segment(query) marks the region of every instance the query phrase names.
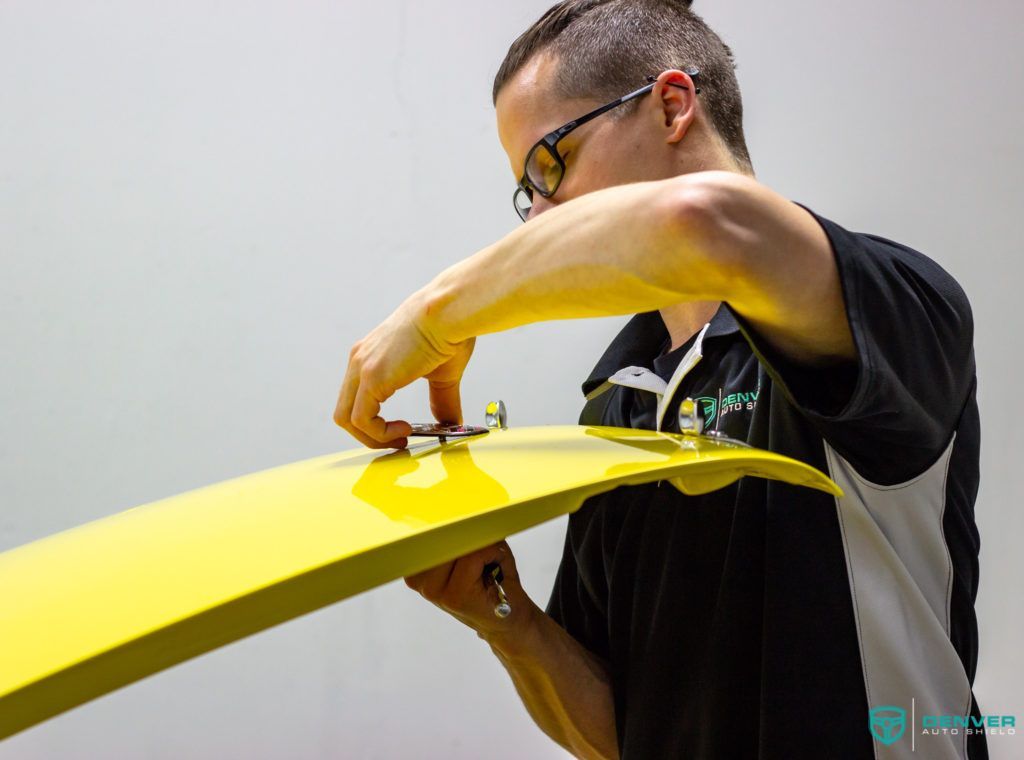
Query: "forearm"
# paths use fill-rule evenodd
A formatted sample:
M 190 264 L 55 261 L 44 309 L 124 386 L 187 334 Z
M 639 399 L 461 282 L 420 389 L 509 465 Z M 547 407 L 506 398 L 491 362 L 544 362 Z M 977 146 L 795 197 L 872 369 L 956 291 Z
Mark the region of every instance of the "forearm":
M 530 715 L 541 729 L 556 742 L 579 758 L 618 758 L 618 751 L 613 701 L 609 676 L 603 664 L 538 607 L 534 607 L 534 624 L 511 641 L 489 640 L 493 651 L 507 670 Z
M 483 250 L 443 272 L 423 290 L 427 323 L 434 334 L 451 343 L 537 321 L 629 314 L 648 311 L 689 300 L 723 300 L 731 278 L 730 263 L 718 250 L 712 255 L 706 240 L 707 185 L 698 177 L 677 177 L 667 180 L 622 185 L 594 192 L 548 211 Z
M 537 321 L 632 314 L 692 301 L 726 301 L 780 351 L 796 361 L 819 365 L 856 357 L 837 267 L 828 236 L 812 215 L 784 197 L 748 177 L 721 171 L 687 174 L 663 180 L 615 186 L 587 194 L 550 209 L 487 248 L 444 271 L 416 295 L 417 324 L 425 337 L 440 346 L 453 345 L 469 338 Z

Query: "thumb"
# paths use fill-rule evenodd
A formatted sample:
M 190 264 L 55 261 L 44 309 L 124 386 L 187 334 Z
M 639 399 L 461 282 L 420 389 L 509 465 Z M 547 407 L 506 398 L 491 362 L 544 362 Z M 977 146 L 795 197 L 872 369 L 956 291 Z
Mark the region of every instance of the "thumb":
M 462 424 L 463 419 L 462 415 L 459 378 L 451 380 L 428 380 L 430 388 L 429 394 L 431 411 L 434 417 L 439 423 Z

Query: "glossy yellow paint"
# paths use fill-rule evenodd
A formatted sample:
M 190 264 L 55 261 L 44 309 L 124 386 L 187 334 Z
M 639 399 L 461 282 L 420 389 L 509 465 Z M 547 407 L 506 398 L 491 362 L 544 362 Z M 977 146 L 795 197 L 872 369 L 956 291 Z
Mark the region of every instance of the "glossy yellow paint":
M 431 567 L 578 508 L 587 497 L 623 485 L 667 479 L 687 494 L 708 492 L 749 474 L 839 493 L 837 486 L 823 474 L 805 464 L 761 450 L 713 439 L 613 428 L 557 426 L 494 431 L 479 437 L 421 444 L 404 451 L 384 453 L 363 449 L 327 455 L 230 480 L 135 508 L 0 553 L 0 739 L 114 689 L 235 640 L 387 582 Z

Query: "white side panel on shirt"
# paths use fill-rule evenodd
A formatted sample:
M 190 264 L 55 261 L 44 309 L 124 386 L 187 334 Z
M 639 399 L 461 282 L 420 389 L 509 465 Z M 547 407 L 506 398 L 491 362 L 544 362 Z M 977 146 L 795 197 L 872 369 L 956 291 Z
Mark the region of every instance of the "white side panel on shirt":
M 971 690 L 963 665 L 949 638 L 949 609 L 952 584 L 952 567 L 942 528 L 946 491 L 946 475 L 956 436 L 933 466 L 912 480 L 894 486 L 879 486 L 863 479 L 850 464 L 825 442 L 825 451 L 831 476 L 846 495 L 836 499 L 856 620 L 869 708 L 887 705 L 902 707 L 907 711 L 905 736 L 888 746 L 874 741 L 877 760 L 905 758 L 966 759 L 966 736 L 962 727 L 957 735 L 919 736 L 921 714 L 966 716 L 970 711 Z M 917 727 L 911 723 L 911 698 L 917 715 Z

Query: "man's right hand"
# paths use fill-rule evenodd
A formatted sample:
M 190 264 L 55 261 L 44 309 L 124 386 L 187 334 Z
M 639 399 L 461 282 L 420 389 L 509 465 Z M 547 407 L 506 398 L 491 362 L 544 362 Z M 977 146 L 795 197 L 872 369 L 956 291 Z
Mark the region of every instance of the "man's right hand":
M 333 416 L 335 423 L 369 448 L 405 448 L 412 426 L 405 420 L 385 420 L 380 414 L 382 404 L 399 389 L 422 377 L 428 379 L 431 411 L 439 423 L 462 424 L 462 415 L 459 384 L 475 344 L 473 337 L 454 344 L 437 334 L 427 317 L 429 298 L 423 289 L 409 297 L 386 319 L 352 348 Z
M 511 550 L 505 540 L 417 574 L 404 578 L 407 585 L 472 629 L 490 644 L 508 638 L 513 639 L 532 625 L 538 608 L 523 590 Z M 494 611 L 499 602 L 497 589 L 493 583 L 484 579 L 484 567 L 492 562 L 500 564 L 504 578 L 502 584 L 512 611 L 506 618 L 499 618 Z

